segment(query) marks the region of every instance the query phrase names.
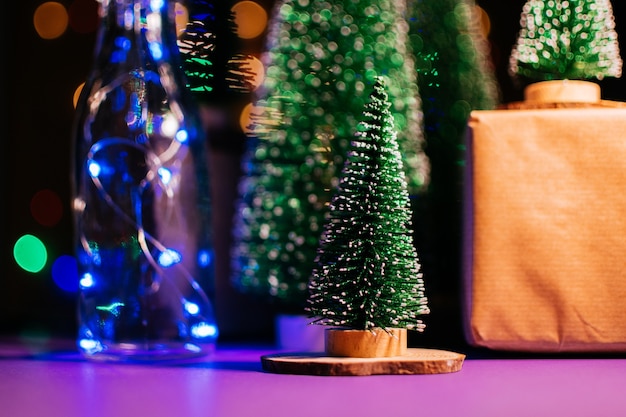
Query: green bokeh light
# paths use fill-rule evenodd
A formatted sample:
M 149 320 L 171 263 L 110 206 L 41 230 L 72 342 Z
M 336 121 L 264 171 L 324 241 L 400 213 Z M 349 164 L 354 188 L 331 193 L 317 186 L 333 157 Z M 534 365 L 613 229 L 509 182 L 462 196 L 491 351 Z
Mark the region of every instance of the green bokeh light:
M 42 270 L 46 263 L 47 259 L 47 251 L 45 246 L 40 239 L 32 235 L 26 234 L 19 238 L 16 242 L 14 246 L 13 252 L 15 260 L 20 267 L 29 272 L 36 273 Z

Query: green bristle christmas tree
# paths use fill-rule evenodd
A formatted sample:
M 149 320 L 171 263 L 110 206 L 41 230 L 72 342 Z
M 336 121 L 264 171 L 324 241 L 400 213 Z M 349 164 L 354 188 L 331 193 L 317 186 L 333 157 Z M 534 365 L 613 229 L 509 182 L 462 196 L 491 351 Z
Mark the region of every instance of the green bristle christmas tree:
M 326 222 L 309 287 L 310 293 L 306 309 L 317 324 L 364 330 L 399 328 L 421 331 L 425 327 L 419 317 L 429 312 L 420 266 L 411 231 L 411 211 L 406 183 L 403 173 L 401 155 L 397 144 L 393 118 L 383 80 L 379 78 L 373 87 L 358 133 L 353 140 L 340 180 L 338 189 L 331 202 L 329 217 Z
M 409 0 L 408 18 L 410 30 L 410 44 L 416 59 L 416 66 L 419 73 L 418 82 L 423 104 L 426 129 L 432 131 L 442 131 L 451 123 L 454 127 L 446 128 L 455 131 L 441 135 L 452 139 L 452 143 L 458 142 L 459 132 L 463 132 L 469 112 L 475 109 L 492 109 L 497 106 L 500 98 L 497 82 L 491 61 L 489 45 L 482 29 L 480 11 L 473 0 Z M 427 121 L 426 117 L 438 117 L 439 121 Z
M 611 3 L 607 0 L 529 0 L 524 5 L 520 21 L 521 29 L 516 43 L 511 53 L 509 70 L 512 76 L 533 80 L 571 80 L 602 79 L 606 77 L 621 77 L 622 66 Z
M 264 369 L 268 372 L 319 375 L 432 374 L 456 372 L 461 370 L 465 355 L 447 351 L 408 347 L 408 330 L 422 331 L 425 326 L 419 316 L 429 313 L 418 256 L 412 241 L 411 210 L 401 156 L 384 80 L 377 76 L 340 175 L 338 187 L 332 197 L 329 214 L 318 247 L 314 270 L 310 280 L 306 310 L 314 324 L 326 326 L 324 352 L 265 355 L 260 358 Z
M 243 292 L 260 296 L 279 306 L 281 310 L 302 313 L 307 295 L 307 287 L 325 217 L 356 126 L 371 87 L 379 75 L 386 79 L 391 105 L 390 111 L 395 118 L 405 177 L 410 193 L 422 193 L 428 180 L 429 165 L 423 150 L 422 120 L 414 64 L 406 49 L 408 26 L 403 17 L 405 2 L 396 0 L 358 0 L 308 1 L 282 0 L 277 5 L 270 21 L 266 59 L 266 80 L 260 90 L 257 116 L 254 120 L 248 155 L 244 161 L 244 177 L 240 186 L 241 200 L 235 229 L 233 259 L 233 283 Z

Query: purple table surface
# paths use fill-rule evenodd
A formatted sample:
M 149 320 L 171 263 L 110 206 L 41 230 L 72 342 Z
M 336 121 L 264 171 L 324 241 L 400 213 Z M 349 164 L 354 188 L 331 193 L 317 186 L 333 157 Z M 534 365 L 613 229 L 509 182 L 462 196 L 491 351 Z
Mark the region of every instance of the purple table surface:
M 218 348 L 212 356 L 191 362 L 171 364 L 118 364 L 96 363 L 84 360 L 71 349 L 66 350 L 50 345 L 18 345 L 0 342 L 0 417 L 239 417 L 250 416 L 273 417 L 328 417 L 339 416 L 508 417 L 622 417 L 626 416 L 626 358 L 531 359 L 466 359 L 461 372 L 433 375 L 319 376 L 273 374 L 262 371 L 260 356 L 281 352 L 274 349 L 243 346 Z

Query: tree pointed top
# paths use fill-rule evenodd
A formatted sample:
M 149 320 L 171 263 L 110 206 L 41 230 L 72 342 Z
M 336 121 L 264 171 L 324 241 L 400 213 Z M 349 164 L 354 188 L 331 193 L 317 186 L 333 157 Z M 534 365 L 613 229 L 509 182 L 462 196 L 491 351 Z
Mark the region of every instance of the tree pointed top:
M 383 77 L 381 76 L 376 76 L 374 80 L 374 91 L 378 90 L 379 89 L 383 89 L 384 91 L 385 85 L 385 81 Z
M 376 102 L 380 102 L 384 109 L 388 109 L 391 108 L 391 104 L 389 101 L 388 95 L 386 91 L 386 82 L 383 76 L 377 76 L 374 80 L 373 88 L 370 97 L 370 102 L 368 106 L 366 103 L 366 109 L 372 107 L 372 103 Z

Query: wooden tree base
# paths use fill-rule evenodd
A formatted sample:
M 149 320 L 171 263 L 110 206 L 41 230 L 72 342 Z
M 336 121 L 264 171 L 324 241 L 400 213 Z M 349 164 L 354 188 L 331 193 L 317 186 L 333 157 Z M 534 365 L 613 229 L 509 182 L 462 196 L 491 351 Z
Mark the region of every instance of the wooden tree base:
M 393 328 L 385 330 L 378 328 L 370 330 L 336 329 L 331 328 L 325 330 L 325 351 L 328 356 L 351 357 L 367 358 L 401 356 L 405 354 L 407 349 L 407 329 L 403 329 Z
M 263 370 L 273 373 L 327 376 L 359 376 L 389 374 L 394 375 L 437 374 L 457 372 L 461 370 L 465 355 L 448 351 L 417 348 L 410 348 L 401 356 L 369 358 L 327 356 L 327 353 L 302 353 L 265 355 L 261 357 Z

